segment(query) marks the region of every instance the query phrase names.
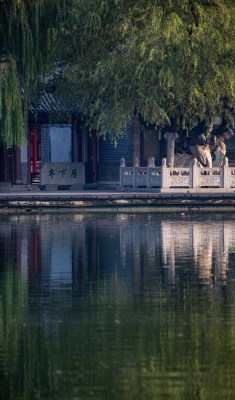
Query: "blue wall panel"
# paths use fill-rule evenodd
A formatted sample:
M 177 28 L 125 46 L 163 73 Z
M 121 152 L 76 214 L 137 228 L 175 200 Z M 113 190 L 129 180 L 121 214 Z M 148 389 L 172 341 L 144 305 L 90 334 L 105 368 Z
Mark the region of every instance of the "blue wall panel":
M 124 137 L 123 138 L 119 138 L 118 141 L 116 148 L 115 148 L 114 144 L 111 143 L 111 140 L 107 134 L 106 140 L 102 139 L 104 138 L 99 139 L 99 161 L 102 162 L 120 162 L 120 158 L 124 157 L 126 160 L 126 162 L 132 162 L 132 125 L 128 124 L 126 128 L 126 132 Z

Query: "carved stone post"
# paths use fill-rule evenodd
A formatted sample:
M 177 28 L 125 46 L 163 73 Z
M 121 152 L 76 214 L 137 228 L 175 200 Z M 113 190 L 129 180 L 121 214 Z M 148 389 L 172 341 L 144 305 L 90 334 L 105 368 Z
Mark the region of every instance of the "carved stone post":
M 120 161 L 120 165 L 121 167 L 125 167 L 126 166 L 125 162 L 125 158 L 121 158 Z
M 138 157 L 135 157 L 134 160 L 134 167 L 139 167 L 139 161 Z
M 197 165 L 197 159 L 195 158 L 193 159 L 192 174 L 192 186 L 193 188 L 197 188 L 199 183 L 198 171 L 199 169 Z
M 151 172 L 151 168 L 154 168 L 155 166 L 155 162 L 154 157 L 150 157 L 148 160 L 147 173 L 147 188 L 150 188 L 150 182 Z
M 92 132 L 92 143 L 93 161 L 93 183 L 97 183 L 98 181 L 98 174 L 97 151 L 97 140 L 96 129 L 93 129 Z
M 228 163 L 228 158 L 226 157 L 224 158 L 223 173 L 223 188 L 229 188 L 230 186 L 230 175 L 229 177 L 230 171 Z
M 125 162 L 125 158 L 121 158 L 120 161 L 120 187 L 123 187 L 123 168 L 124 168 L 126 167 Z
M 167 166 L 173 168 L 174 166 L 174 152 L 175 140 L 178 138 L 178 134 L 174 132 L 165 132 L 164 137 L 167 141 Z
M 139 159 L 138 157 L 134 157 L 133 173 L 133 187 L 137 187 L 137 169 L 139 166 Z
M 149 167 L 154 168 L 155 166 L 155 161 L 154 157 L 150 157 L 148 160 L 148 168 L 151 168 Z
M 168 187 L 168 169 L 166 165 L 166 160 L 164 157 L 162 160 L 162 166 L 161 171 L 162 179 L 161 188 L 163 189 L 167 189 Z

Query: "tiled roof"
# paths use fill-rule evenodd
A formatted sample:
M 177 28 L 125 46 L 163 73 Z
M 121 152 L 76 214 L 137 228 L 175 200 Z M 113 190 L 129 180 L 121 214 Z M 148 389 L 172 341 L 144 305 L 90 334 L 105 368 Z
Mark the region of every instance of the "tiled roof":
M 41 96 L 38 104 L 32 101 L 31 102 L 29 109 L 29 113 L 32 115 L 36 114 L 35 113 L 35 108 L 37 108 L 37 113 L 40 115 L 44 115 L 46 116 L 60 114 L 66 114 L 70 113 L 72 114 L 78 112 L 79 109 L 78 104 L 75 99 L 72 102 L 70 98 L 67 102 L 62 96 L 56 96 L 52 93 L 44 91 Z

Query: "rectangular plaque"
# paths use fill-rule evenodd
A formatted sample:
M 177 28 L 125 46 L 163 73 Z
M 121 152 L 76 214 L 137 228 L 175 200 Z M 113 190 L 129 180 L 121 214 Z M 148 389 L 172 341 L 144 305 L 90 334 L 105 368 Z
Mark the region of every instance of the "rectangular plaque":
M 40 173 L 40 181 L 41 185 L 53 184 L 58 185 L 66 185 L 81 184 L 85 184 L 85 167 L 84 163 L 42 163 Z

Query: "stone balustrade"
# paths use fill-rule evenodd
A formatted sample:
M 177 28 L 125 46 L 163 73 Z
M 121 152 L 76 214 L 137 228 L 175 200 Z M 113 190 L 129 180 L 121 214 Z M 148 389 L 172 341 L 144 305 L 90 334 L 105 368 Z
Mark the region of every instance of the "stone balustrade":
M 228 158 L 225 158 L 224 165 L 221 167 L 202 168 L 195 159 L 192 167 L 184 168 L 173 168 L 167 165 L 166 159 L 162 159 L 162 163 L 161 167 L 156 167 L 154 163 L 154 159 L 152 156 L 148 161 L 148 167 L 140 167 L 137 158 L 135 161 L 133 167 L 126 167 L 124 158 L 121 159 L 120 166 L 120 187 L 123 188 L 127 187 L 136 188 L 145 188 L 149 189 L 154 188 L 158 188 L 162 191 L 172 189 L 190 189 L 190 191 L 197 191 L 198 189 L 215 188 L 226 189 L 224 190 L 235 188 L 235 167 L 228 167 Z

